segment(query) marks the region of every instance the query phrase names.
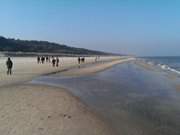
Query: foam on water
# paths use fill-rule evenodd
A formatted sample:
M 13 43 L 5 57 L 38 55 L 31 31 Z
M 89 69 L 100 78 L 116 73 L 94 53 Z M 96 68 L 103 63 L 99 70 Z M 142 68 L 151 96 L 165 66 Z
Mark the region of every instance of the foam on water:
M 170 66 L 163 64 L 157 64 L 157 66 L 159 66 L 162 70 L 166 71 L 170 71 L 176 73 L 180 75 L 180 71 L 179 71 L 175 69 L 170 67 Z M 149 64 L 149 63 L 148 62 L 148 64 Z
M 158 60 L 155 58 L 151 58 L 149 59 L 150 58 L 144 60 L 147 64 L 160 67 L 163 71 L 169 71 L 177 74 L 180 75 L 180 72 L 178 67 L 177 69 L 172 67 L 171 63 L 167 64 L 163 62 L 165 61 L 162 61 L 158 59 Z M 169 61 L 171 61 L 170 59 Z

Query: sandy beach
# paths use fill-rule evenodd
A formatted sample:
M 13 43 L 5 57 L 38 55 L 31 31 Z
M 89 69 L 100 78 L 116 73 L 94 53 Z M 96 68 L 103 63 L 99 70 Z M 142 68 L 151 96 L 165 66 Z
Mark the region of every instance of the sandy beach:
M 40 134 L 47 135 L 51 134 L 56 135 L 85 135 L 83 134 L 90 135 L 110 135 L 111 133 L 106 124 L 90 112 L 87 107 L 83 104 L 77 99 L 62 89 L 52 87 L 36 85 L 22 85 L 18 86 L 8 87 L 1 89 L 0 93 L 0 133 L 4 135 L 42 135 Z
M 39 64 L 37 64 L 37 62 L 36 57 L 18 57 L 12 58 L 13 62 L 14 62 L 13 75 L 11 76 L 7 76 L 6 73 L 6 68 L 5 61 L 6 63 L 6 58 L 2 57 L 1 59 L 0 57 L 0 79 L 1 79 L 0 83 L 0 87 L 5 85 L 9 85 L 26 82 L 31 80 L 36 77 L 46 74 L 55 73 L 60 72 L 66 70 L 70 68 L 79 67 L 78 62 L 76 57 L 64 57 L 60 58 L 60 66 L 55 68 L 52 67 L 51 63 Z M 101 62 L 108 62 L 116 60 L 123 59 L 123 57 L 100 57 L 102 58 L 98 61 Z M 95 62 L 95 58 L 93 57 L 89 57 L 87 58 L 86 59 L 86 63 L 84 64 L 92 64 Z
M 94 63 L 94 57 L 90 57 L 86 59 L 86 64 L 81 65 L 87 68 L 78 69 L 79 65 L 77 63 L 76 58 L 60 58 L 60 67 L 57 68 L 53 68 L 50 63 L 43 64 L 37 64 L 36 58 L 13 58 L 14 63 L 13 76 L 6 76 L 5 58 L 1 58 L 0 63 L 2 65 L 0 71 L 1 76 L 0 87 L 0 133 L 4 135 L 41 135 L 39 134 L 47 135 L 51 134 L 56 135 L 85 135 L 112 135 L 113 133 L 106 123 L 99 117 L 88 109 L 80 100 L 69 93 L 65 89 L 41 85 L 34 85 L 27 83 L 37 77 L 42 75 L 49 74 L 57 72 L 62 72 L 62 75 L 77 75 L 94 73 L 103 70 L 119 63 L 132 60 L 128 58 L 114 57 L 102 57 L 98 63 Z M 67 70 L 71 68 L 70 72 Z

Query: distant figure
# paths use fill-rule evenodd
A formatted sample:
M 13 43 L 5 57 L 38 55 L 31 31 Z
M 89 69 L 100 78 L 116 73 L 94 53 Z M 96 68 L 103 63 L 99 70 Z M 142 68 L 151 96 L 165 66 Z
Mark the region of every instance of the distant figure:
M 85 57 L 83 57 L 82 59 L 81 57 L 81 62 L 84 63 L 85 63 Z
M 81 64 L 81 59 L 82 58 L 78 57 L 78 64 Z
M 46 57 L 46 62 L 50 61 L 49 60 L 49 57 L 47 55 Z
M 60 66 L 59 65 L 59 59 L 60 58 L 56 57 L 56 67 Z
M 41 62 L 43 65 L 45 61 L 45 57 L 43 55 L 41 58 Z
M 40 61 L 40 56 L 38 56 L 37 58 L 37 62 L 39 65 Z
M 53 58 L 52 61 L 52 66 L 55 67 L 56 63 L 56 59 Z
M 13 62 L 12 61 L 9 56 L 7 62 L 6 60 L 7 71 L 7 75 L 11 75 L 12 73 Z

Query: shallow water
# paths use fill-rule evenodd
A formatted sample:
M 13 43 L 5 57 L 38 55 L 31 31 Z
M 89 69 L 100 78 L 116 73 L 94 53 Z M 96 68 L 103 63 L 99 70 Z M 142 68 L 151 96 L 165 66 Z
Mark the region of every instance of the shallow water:
M 163 72 L 159 72 L 147 70 L 138 65 L 133 62 L 129 62 L 131 63 L 122 64 L 115 66 L 112 68 L 102 72 L 90 76 L 76 77 L 59 77 L 47 76 L 39 78 L 33 81 L 33 83 L 43 83 L 51 85 L 60 86 L 66 88 L 75 95 L 81 98 L 81 100 L 87 104 L 96 111 L 103 116 L 116 131 L 118 135 L 180 135 L 180 91 L 178 92 L 175 88 L 174 82 L 166 77 Z M 179 81 L 178 79 L 175 81 Z

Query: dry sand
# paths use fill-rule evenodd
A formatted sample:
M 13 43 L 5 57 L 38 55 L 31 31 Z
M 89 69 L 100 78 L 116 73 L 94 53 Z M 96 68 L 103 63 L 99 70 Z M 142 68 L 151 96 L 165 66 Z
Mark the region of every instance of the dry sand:
M 23 85 L 19 86 L 7 87 L 0 90 L 0 134 L 5 135 L 111 135 L 112 133 L 103 121 L 98 118 L 86 108 L 86 106 L 82 104 L 79 100 L 72 96 L 64 90 L 57 88 L 45 86 L 31 85 Z
M 65 69 L 78 66 L 76 58 L 61 58 L 61 66 L 58 68 L 53 68 L 50 64 L 40 65 L 36 64 L 36 58 L 14 58 L 14 68 L 12 76 L 7 76 L 5 66 L 1 66 L 0 73 L 1 78 L 0 85 L 0 134 L 5 135 L 114 135 L 110 129 L 102 119 L 93 113 L 82 103 L 75 97 L 63 89 L 48 86 L 36 85 L 32 85 L 25 83 L 36 77 L 44 74 L 56 72 L 61 71 Z M 101 57 L 101 63 L 92 65 L 88 68 L 77 69 L 71 69 L 76 71 L 76 75 L 80 75 L 80 72 L 85 73 L 93 73 L 107 68 L 119 63 L 128 60 L 123 58 L 118 57 Z M 94 58 L 88 58 L 86 63 L 94 63 Z M 1 65 L 5 63 L 5 59 L 1 57 L 0 64 Z M 74 75 L 73 74 L 67 71 L 63 74 Z
M 27 58 L 20 57 L 14 58 L 12 58 L 13 62 L 14 62 L 13 75 L 11 76 L 7 76 L 6 73 L 6 64 L 5 66 L 6 58 L 1 57 L 3 58 L 0 58 L 0 87 L 6 85 L 8 85 L 20 83 L 29 81 L 38 76 L 50 73 L 64 71 L 62 70 L 67 69 L 73 67 L 78 66 L 77 59 L 78 58 L 72 57 L 64 57 L 60 58 L 60 67 L 56 68 L 53 68 L 51 64 L 52 63 L 41 64 L 37 64 L 36 58 L 31 58 L 33 57 Z M 120 57 L 101 57 L 101 60 L 102 62 L 115 60 L 120 59 Z M 88 57 L 90 58 L 86 58 L 86 63 L 84 64 L 92 63 L 96 60 L 95 59 L 94 57 Z

